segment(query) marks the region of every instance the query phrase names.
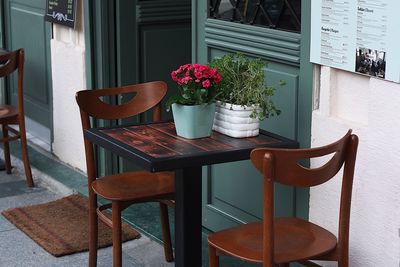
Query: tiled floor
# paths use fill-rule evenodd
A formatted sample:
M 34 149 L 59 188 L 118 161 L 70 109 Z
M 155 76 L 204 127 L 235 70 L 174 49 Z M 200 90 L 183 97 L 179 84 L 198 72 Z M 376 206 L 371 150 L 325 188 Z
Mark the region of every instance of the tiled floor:
M 60 189 L 61 188 L 64 194 L 69 194 L 73 192 L 78 192 L 87 196 L 87 183 L 86 176 L 80 172 L 58 161 L 49 153 L 37 147 L 33 148 L 29 146 L 29 154 L 30 162 L 34 172 L 35 177 L 41 177 L 41 181 L 45 183 L 45 187 L 50 186 L 55 186 Z M 159 208 L 158 203 L 145 203 L 141 204 L 136 204 L 123 211 L 123 218 L 141 232 L 151 239 L 160 243 L 161 237 L 161 232 L 159 218 Z M 249 264 L 228 258 L 221 258 L 221 266 L 237 267 L 238 266 L 258 266 L 260 265 Z M 206 238 L 208 233 L 204 228 L 203 237 L 203 266 L 208 266 L 208 251 Z M 18 142 L 12 142 L 11 150 L 16 160 L 21 157 Z M 169 213 L 172 236 L 174 232 L 174 213 L 173 209 L 169 209 Z M 19 181 L 14 190 L 28 190 L 23 181 Z M 165 266 L 156 264 L 154 265 L 142 265 L 145 266 Z M 0 199 L 3 193 L 8 194 L 0 191 Z M 130 246 L 128 241 L 126 246 Z M 147 251 L 143 249 L 143 254 Z M 2 267 L 1 262 L 0 258 L 0 267 Z M 65 265 L 68 266 L 76 266 L 74 265 Z M 41 266 L 48 266 L 46 265 L 38 265 Z

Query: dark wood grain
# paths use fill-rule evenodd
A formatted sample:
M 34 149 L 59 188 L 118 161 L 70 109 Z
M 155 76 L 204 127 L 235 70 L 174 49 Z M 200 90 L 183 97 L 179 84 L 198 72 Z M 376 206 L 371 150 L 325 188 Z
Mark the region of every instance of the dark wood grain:
M 137 125 L 133 126 L 101 130 L 102 133 L 152 157 L 157 158 L 167 158 L 177 156 L 198 155 L 222 151 L 224 152 L 256 147 L 271 144 L 275 145 L 281 143 L 283 144 L 282 140 L 263 134 L 250 138 L 232 138 L 214 131 L 210 137 L 197 139 L 188 139 L 177 136 L 176 133 L 174 123 L 170 122 L 162 123 L 143 125 Z
M 160 132 L 167 134 L 170 138 L 168 139 L 173 138 L 177 140 L 182 143 L 186 143 L 199 148 L 203 151 L 213 151 L 229 149 L 233 148 L 232 144 L 226 143 L 221 142 L 212 138 L 212 135 L 210 138 L 206 137 L 207 138 L 191 139 L 187 139 L 176 135 L 175 124 L 172 122 L 166 122 L 168 123 L 152 124 L 147 126 L 154 129 L 155 129 Z M 214 135 L 215 131 L 211 134 Z
M 141 127 L 137 127 L 136 129 L 128 128 L 120 128 L 112 130 L 102 131 L 107 135 L 130 146 L 143 152 L 153 157 L 169 157 L 178 155 L 179 153 L 166 147 L 161 145 L 157 142 L 154 142 L 154 135 L 148 135 L 146 130 L 140 129 Z

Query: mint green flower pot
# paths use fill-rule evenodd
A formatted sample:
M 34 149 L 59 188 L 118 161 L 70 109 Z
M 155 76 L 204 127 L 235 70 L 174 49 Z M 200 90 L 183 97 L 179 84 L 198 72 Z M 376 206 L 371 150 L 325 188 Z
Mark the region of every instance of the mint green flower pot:
M 207 105 L 196 105 L 190 106 L 177 104 L 172 104 L 172 108 L 175 124 L 177 135 L 185 138 L 192 139 L 207 137 L 211 135 L 212 128 L 215 112 L 215 103 L 211 103 Z

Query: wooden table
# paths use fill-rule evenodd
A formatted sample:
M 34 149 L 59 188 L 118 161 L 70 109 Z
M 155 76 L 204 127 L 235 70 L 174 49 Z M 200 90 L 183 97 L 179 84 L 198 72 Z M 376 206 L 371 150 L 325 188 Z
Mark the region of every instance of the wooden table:
M 120 127 L 92 129 L 85 131 L 85 136 L 94 143 L 111 151 L 116 154 L 134 162 L 145 169 L 152 172 L 174 170 L 176 174 L 175 182 L 176 196 L 175 223 L 175 265 L 183 267 L 194 267 L 201 266 L 201 190 L 202 166 L 249 159 L 251 150 L 257 147 L 269 147 L 292 148 L 298 147 L 298 142 L 264 131 L 260 130 L 260 135 L 256 137 L 239 139 L 230 137 L 214 132 L 211 137 L 191 140 L 176 136 L 175 125 L 171 122 L 149 124 Z

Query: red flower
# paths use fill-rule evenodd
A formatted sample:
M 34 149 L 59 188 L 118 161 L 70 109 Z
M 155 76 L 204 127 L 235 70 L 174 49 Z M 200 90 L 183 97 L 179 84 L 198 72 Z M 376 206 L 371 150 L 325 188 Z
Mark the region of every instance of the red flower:
M 203 76 L 202 72 L 201 71 L 197 71 L 195 70 L 194 74 L 197 79 L 201 79 Z
M 171 76 L 172 80 L 178 84 L 178 95 L 182 96 L 185 95 L 184 101 L 181 99 L 176 102 L 182 101 L 185 104 L 202 104 L 209 103 L 213 101 L 217 93 L 216 89 L 216 85 L 220 82 L 221 76 L 217 69 L 213 69 L 206 65 L 199 64 L 186 64 L 181 66 L 177 69 L 171 72 Z
M 214 81 L 217 85 L 222 79 L 222 76 L 218 73 L 214 76 Z
M 177 75 L 177 71 L 172 71 L 171 76 L 173 80 L 173 81 L 177 82 L 178 80 Z
M 202 86 L 205 88 L 211 87 L 209 86 L 211 85 L 210 80 L 205 80 L 202 82 Z
M 193 79 L 189 76 L 185 76 L 187 77 L 183 77 L 180 81 L 182 84 L 186 84 L 191 80 Z

